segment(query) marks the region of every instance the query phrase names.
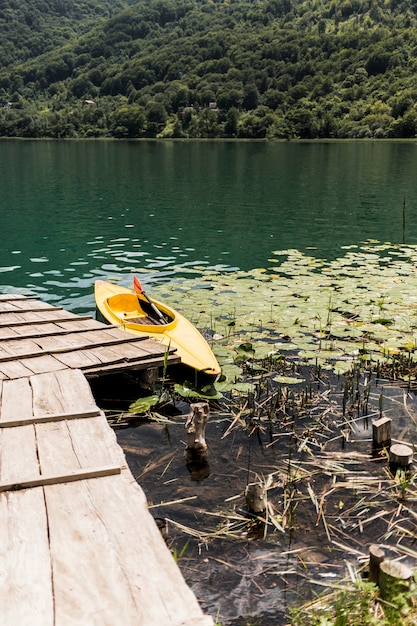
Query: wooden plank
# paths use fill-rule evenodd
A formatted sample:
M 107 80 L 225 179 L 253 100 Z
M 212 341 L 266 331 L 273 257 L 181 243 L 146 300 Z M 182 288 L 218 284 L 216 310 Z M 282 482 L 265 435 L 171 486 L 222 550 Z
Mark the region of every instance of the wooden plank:
M 54 612 L 52 588 L 50 552 L 48 538 L 48 528 L 43 490 L 38 488 L 16 493 L 0 494 L 0 592 L 1 622 L 2 626 L 14 626 L 18 624 L 36 626 L 54 626 Z M 0 430 L 0 479 L 14 481 L 29 473 L 34 477 L 39 475 L 39 466 L 36 451 L 35 431 L 33 426 L 25 426 L 20 428 Z M 23 417 L 28 418 L 32 416 L 32 390 L 27 378 L 3 382 L 0 387 L 1 395 L 0 420 L 6 421 L 15 416 L 17 412 Z
M 33 340 L 22 337 L 17 341 L 10 341 L 4 340 L 0 341 L 0 362 L 3 361 L 12 360 L 26 357 L 37 356 L 44 352 L 40 346 Z
M 0 470 L 0 480 L 14 482 L 19 481 L 21 477 L 27 476 L 29 472 L 31 476 L 39 476 L 40 472 L 36 446 L 35 431 L 33 425 L 12 429 L 1 429 L 0 433 L 1 441 Z M 3 423 L 15 418 L 18 412 L 21 419 L 31 419 L 33 415 L 32 388 L 27 377 L 14 380 L 3 381 L 2 388 L 0 415 L 0 421 Z
M 101 413 L 98 408 L 97 410 L 83 411 L 75 413 L 70 413 L 66 412 L 40 416 L 33 416 L 26 418 L 17 418 L 6 421 L 0 421 L 0 428 L 8 428 L 17 427 L 29 424 L 52 422 L 75 419 L 86 419 L 97 416 Z M 19 381 L 23 379 L 15 379 Z
M 56 310 L 62 310 L 64 307 L 52 305 L 49 303 L 38 298 L 25 298 L 18 298 L 13 300 L 13 304 L 19 308 L 24 309 L 28 309 L 28 305 L 33 308 L 30 310 L 37 310 L 50 309 L 52 308 Z M 35 305 L 32 303 L 35 302 Z
M 66 330 L 68 323 L 72 322 L 71 325 L 72 328 L 78 328 L 81 330 L 93 327 L 98 328 L 102 328 L 104 324 L 98 321 L 91 316 L 86 315 L 84 316 L 78 315 L 71 320 L 67 319 L 68 320 L 57 321 L 57 325 Z
M 0 363 L 0 374 L 9 379 L 17 378 L 26 377 L 33 375 L 33 371 L 24 366 L 23 364 L 17 361 L 12 361 L 8 362 Z
M 0 294 L 0 301 L 12 301 L 25 300 L 23 301 L 32 300 L 39 300 L 39 296 L 33 295 L 27 296 L 19 294 Z
M 66 352 L 57 354 L 54 358 L 58 361 L 62 363 L 63 366 L 75 369 L 78 369 L 86 367 L 97 366 L 101 365 L 101 360 L 97 358 L 92 350 L 79 350 L 81 351 Z
M 51 415 L 59 413 L 72 412 L 77 413 L 87 411 L 97 411 L 98 409 L 90 388 L 81 371 L 75 370 L 62 370 L 49 374 L 41 374 L 30 378 L 30 383 L 33 394 L 33 415 L 38 416 Z
M 25 367 L 30 370 L 31 374 L 35 374 L 40 373 L 57 371 L 58 370 L 63 369 L 63 364 L 52 356 L 46 354 L 41 356 L 25 359 L 21 359 L 20 363 Z M 0 370 L 2 370 L 5 364 L 0 363 Z
M 76 333 L 67 333 L 63 335 L 53 335 L 46 337 L 38 337 L 35 343 L 33 341 L 33 349 L 35 353 L 41 350 L 54 354 L 78 350 L 86 350 L 98 345 L 104 345 L 108 346 L 126 343 L 132 344 L 141 343 L 147 339 L 143 337 L 127 336 L 121 333 L 120 336 L 116 338 L 108 333 L 104 327 L 93 331 L 80 331 Z M 5 350 L 9 351 L 13 348 L 12 343 L 0 342 L 0 350 L 3 346 Z M 27 356 L 31 356 L 29 352 Z
M 48 321 L 38 326 L 36 324 L 20 325 L 15 329 L 8 327 L 0 327 L 0 340 L 11 341 L 19 341 L 23 338 L 32 339 L 36 339 L 40 337 L 44 337 L 88 332 L 92 333 L 103 329 L 103 324 L 90 317 L 84 320 L 77 320 L 71 319 L 59 324 L 52 323 Z
M 1 565 L 0 584 L 1 626 L 55 626 L 54 605 L 52 587 L 50 550 L 48 538 L 48 526 L 43 489 L 39 488 L 20 492 L 0 494 L 0 561 Z
M 0 316 L 10 313 L 24 314 L 29 313 L 35 313 L 48 311 L 54 311 L 54 312 L 58 311 L 63 310 L 63 307 L 50 307 L 50 305 L 39 306 L 40 302 L 39 301 L 38 306 L 26 307 L 19 307 L 11 305 L 11 304 L 6 307 L 4 305 L 0 306 Z
M 120 476 L 45 488 L 48 513 L 56 611 L 62 625 L 92 623 L 108 626 L 119 624 L 126 626 L 158 626 L 196 623 L 207 626 L 213 623 L 209 617 L 204 617 L 193 594 L 186 584 L 146 507 L 146 501 L 136 488 L 131 473 L 124 478 Z
M 42 486 L 66 483 L 89 479 L 97 478 L 119 474 L 121 473 L 121 466 L 110 465 L 96 468 L 92 468 L 88 470 L 82 469 L 74 470 L 68 473 L 50 474 L 51 475 L 43 474 L 36 478 L 30 477 L 21 478 L 18 482 L 4 481 L 0 481 L 0 492 L 20 490 Z
M 20 315 L 16 314 L 12 314 L 6 319 L 6 315 L 0 319 L 0 327 L 13 327 L 31 324 L 39 324 L 60 323 L 70 321 L 74 321 L 75 316 L 66 312 L 66 315 L 59 316 L 54 310 L 46 310 L 43 317 L 39 317 L 36 313 L 30 314 L 24 314 Z M 89 320 L 93 318 L 90 316 L 79 316 L 78 319 L 85 320 Z M 49 314 L 46 317 L 45 314 Z
M 87 378 L 99 376 L 101 374 L 116 373 L 128 369 L 131 371 L 135 370 L 139 371 L 150 368 L 158 367 L 162 367 L 162 363 L 161 358 L 147 358 L 147 359 L 135 361 L 123 362 L 116 364 L 102 364 L 99 366 L 83 367 L 82 370 Z M 168 356 L 168 365 L 180 364 L 181 360 L 179 356 L 173 355 Z

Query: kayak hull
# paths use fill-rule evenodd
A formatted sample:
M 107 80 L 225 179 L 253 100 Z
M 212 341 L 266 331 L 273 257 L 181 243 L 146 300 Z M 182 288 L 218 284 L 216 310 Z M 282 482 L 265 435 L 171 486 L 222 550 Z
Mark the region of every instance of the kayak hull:
M 148 336 L 168 347 L 176 349 L 177 353 L 180 357 L 183 364 L 213 380 L 220 374 L 220 367 L 215 356 L 207 342 L 195 326 L 177 311 L 166 305 L 153 299 L 149 299 L 126 288 L 104 281 L 95 281 L 95 299 L 98 313 L 102 319 L 108 323 L 118 326 L 127 332 L 140 336 Z M 162 314 L 165 321 L 158 320 L 152 310 L 152 303 Z

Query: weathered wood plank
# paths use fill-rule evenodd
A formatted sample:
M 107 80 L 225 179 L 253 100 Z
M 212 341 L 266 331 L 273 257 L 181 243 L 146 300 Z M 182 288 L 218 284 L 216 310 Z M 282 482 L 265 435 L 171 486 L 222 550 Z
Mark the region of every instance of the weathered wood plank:
M 0 327 L 13 327 L 32 324 L 34 325 L 39 324 L 60 323 L 68 321 L 74 321 L 76 315 L 62 311 L 63 315 L 59 315 L 59 311 L 51 310 L 45 310 L 42 317 L 36 313 L 16 314 L 6 314 L 1 317 L 0 322 Z M 92 319 L 91 316 L 79 316 L 79 319 L 84 320 L 88 320 Z
M 35 306 L 16 306 L 10 303 L 6 304 L 0 304 L 0 316 L 10 313 L 24 314 L 29 313 L 36 313 L 53 310 L 55 312 L 63 310 L 63 307 L 51 307 L 45 303 L 41 306 L 40 300 Z
M 10 301 L 12 300 L 3 301 L 5 300 L 0 300 L 0 315 L 3 315 L 3 313 L 25 313 L 43 311 L 52 309 L 55 311 L 62 311 L 64 307 L 60 306 L 52 306 L 41 300 L 36 300 L 36 303 L 34 304 L 30 301 L 16 300 Z
M 94 411 L 98 409 L 90 388 L 81 371 L 75 370 L 63 370 L 48 374 L 43 374 L 31 377 L 30 382 L 33 393 L 33 415 L 38 416 L 49 415 L 57 413 L 71 412 Z
M 38 488 L 25 491 L 0 495 L 0 593 L 1 626 L 29 625 L 38 626 L 54 626 L 54 615 L 48 530 L 43 490 Z M 18 481 L 22 476 L 30 474 L 34 477 L 39 476 L 39 466 L 36 451 L 35 431 L 33 426 L 0 430 L 0 480 Z M 18 414 L 29 419 L 32 415 L 32 391 L 28 379 L 18 379 L 3 382 L 0 387 L 1 395 L 0 420 L 6 421 Z
M 45 351 L 51 354 L 55 354 L 78 350 L 87 350 L 97 345 L 117 345 L 127 343 L 135 345 L 142 342 L 146 339 L 127 335 L 121 332 L 118 339 L 109 334 L 105 328 L 99 328 L 92 331 L 79 331 L 76 333 L 55 334 L 36 338 L 36 341 L 32 341 L 31 344 L 27 343 L 27 356 L 32 356 L 30 349 L 32 349 L 33 355 Z M 14 341 L 6 342 L 0 341 L 0 349 L 3 348 L 12 355 L 14 343 L 21 343 Z M 22 344 L 21 353 L 24 354 L 24 340 L 22 339 Z M 0 359 L 2 358 L 0 353 Z
M 17 378 L 26 377 L 33 375 L 33 371 L 24 366 L 21 362 L 17 361 L 10 361 L 8 362 L 0 363 L 0 374 L 9 379 Z
M 50 549 L 48 539 L 48 527 L 43 489 L 37 488 L 18 492 L 0 494 L 0 613 L 2 626 L 55 626 L 51 571 Z
M 92 366 L 96 366 L 101 364 L 101 360 L 97 358 L 92 349 L 88 350 L 83 350 L 68 352 L 58 353 L 54 358 L 65 366 L 70 368 L 77 369 Z
M 165 624 L 191 624 L 193 619 L 202 624 L 212 624 L 211 618 L 204 618 L 194 596 L 185 583 L 156 526 L 147 509 L 146 500 L 142 491 L 136 484 L 129 470 L 124 470 L 121 476 L 104 478 L 67 485 L 45 487 L 53 568 L 54 590 L 57 615 L 61 616 L 62 624 L 72 623 L 70 617 L 77 623 L 96 623 L 104 626 L 116 624 L 150 626 Z M 91 619 L 93 615 L 97 615 L 97 622 Z M 74 608 L 74 596 L 77 600 Z
M 77 314 L 76 318 L 58 321 L 57 322 L 57 326 L 62 327 L 65 331 L 70 323 L 72 328 L 72 329 L 76 329 L 85 330 L 89 328 L 103 328 L 103 323 L 98 321 L 92 317 L 87 315 L 82 316 Z
M 4 361 L 16 359 L 24 357 L 38 356 L 44 352 L 40 346 L 33 340 L 22 337 L 18 341 L 0 340 L 0 361 Z
M 164 624 L 188 623 L 195 619 L 203 620 L 203 615 L 192 592 L 185 584 L 182 576 L 166 546 L 155 523 L 149 513 L 140 488 L 133 480 L 130 472 L 126 470 L 123 480 L 123 475 L 117 479 L 103 479 L 87 486 L 94 506 L 107 531 L 109 541 L 117 552 L 123 567 L 124 574 L 131 584 L 137 608 L 136 623 L 149 626 Z M 120 517 L 120 510 L 124 512 L 124 532 L 123 537 L 117 530 L 117 521 Z M 134 552 L 129 548 L 133 541 L 138 554 L 143 554 L 144 558 L 139 568 Z M 206 624 L 212 624 L 211 618 L 205 618 Z M 122 503 L 129 501 L 132 505 L 127 507 Z M 139 591 L 146 589 L 145 593 Z
M 92 468 L 88 470 L 80 469 L 65 473 L 53 474 L 48 474 L 42 473 L 39 477 L 35 478 L 26 476 L 17 482 L 11 481 L 0 481 L 0 492 L 21 490 L 31 488 L 72 482 L 115 475 L 121 473 L 121 466 L 112 465 L 110 466 L 103 466 L 96 468 Z
M 55 422 L 64 420 L 81 419 L 87 419 L 98 416 L 100 413 L 98 409 L 97 410 L 85 411 L 74 413 L 70 413 L 66 412 L 40 416 L 34 416 L 26 418 L 13 418 L 7 421 L 0 421 L 0 428 L 12 428 L 30 424 L 51 422 Z M 23 379 L 15 379 L 19 381 Z
M 63 369 L 63 364 L 59 360 L 54 357 L 47 354 L 31 358 L 25 358 L 21 359 L 20 363 L 25 367 L 30 370 L 31 374 L 35 374 L 49 372 L 53 372 L 58 370 Z M 0 362 L 0 369 L 3 369 L 3 363 Z
M 160 367 L 162 366 L 161 357 L 149 358 L 141 360 L 128 362 L 124 361 L 118 364 L 103 364 L 100 366 L 83 367 L 82 370 L 86 377 L 94 377 L 100 375 L 100 373 L 115 373 L 126 369 L 127 366 L 129 370 L 138 370 L 138 371 L 150 368 Z M 167 359 L 168 365 L 180 363 L 180 358 L 176 355 L 169 355 L 168 360 Z
M 40 472 L 36 448 L 35 431 L 33 425 L 12 429 L 1 429 L 0 433 L 1 441 L 0 470 L 0 480 L 16 482 L 29 473 L 33 476 L 39 476 Z M 11 420 L 18 412 L 21 419 L 31 419 L 33 415 L 32 390 L 28 377 L 13 380 L 3 381 L 0 414 L 1 423 Z
M 25 301 L 32 300 L 39 300 L 39 296 L 35 295 L 31 295 L 27 296 L 20 294 L 0 294 L 0 301 L 14 301 L 21 300 Z
M 0 340 L 11 341 L 20 341 L 22 338 L 35 339 L 42 337 L 71 334 L 87 332 L 91 333 L 103 330 L 103 324 L 91 318 L 79 321 L 72 319 L 59 324 L 52 323 L 48 321 L 40 325 L 32 324 L 20 325 L 14 328 L 5 327 L 0 326 Z

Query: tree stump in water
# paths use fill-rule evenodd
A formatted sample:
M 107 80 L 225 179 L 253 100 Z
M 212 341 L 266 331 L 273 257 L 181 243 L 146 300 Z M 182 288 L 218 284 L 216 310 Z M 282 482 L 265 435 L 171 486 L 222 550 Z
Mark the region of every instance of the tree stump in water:
M 399 595 L 405 593 L 409 590 L 413 573 L 410 568 L 403 564 L 392 560 L 385 560 L 380 565 L 380 571 L 379 578 L 381 597 L 385 600 L 389 601 Z
M 205 429 L 207 421 L 209 417 L 209 406 L 207 402 L 198 402 L 190 405 L 191 411 L 187 419 L 185 427 L 187 434 L 187 449 L 191 449 L 201 451 L 207 450 L 207 445 L 205 439 Z
M 401 469 L 408 470 L 413 458 L 413 449 L 409 446 L 405 444 L 393 444 L 390 448 L 390 453 L 389 460 L 391 473 L 396 474 L 397 469 Z
M 384 417 L 379 419 L 372 422 L 373 434 L 373 448 L 374 452 L 380 452 L 384 448 L 388 448 L 391 444 L 391 425 L 392 419 Z
M 369 582 L 373 582 L 379 586 L 380 570 L 380 564 L 384 561 L 385 557 L 385 553 L 383 549 L 378 545 L 374 544 L 369 547 Z
M 245 491 L 245 497 L 247 505 L 251 512 L 258 514 L 262 513 L 266 510 L 267 506 L 267 502 L 265 486 L 262 482 L 257 482 L 248 484 Z

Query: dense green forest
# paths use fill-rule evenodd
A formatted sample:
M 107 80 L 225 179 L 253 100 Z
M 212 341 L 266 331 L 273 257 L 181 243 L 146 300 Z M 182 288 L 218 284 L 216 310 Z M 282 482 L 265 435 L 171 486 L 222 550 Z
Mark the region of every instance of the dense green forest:
M 168 137 L 201 138 L 205 137 L 272 138 L 409 138 L 417 135 L 417 0 L 137 0 L 1 0 L 0 23 L 2 34 L 0 49 L 0 136 L 37 137 Z

